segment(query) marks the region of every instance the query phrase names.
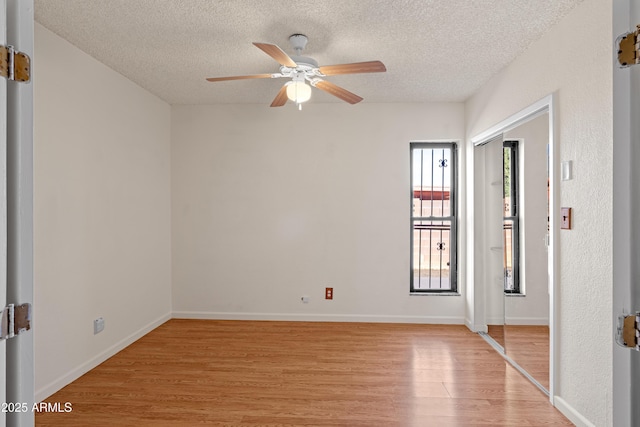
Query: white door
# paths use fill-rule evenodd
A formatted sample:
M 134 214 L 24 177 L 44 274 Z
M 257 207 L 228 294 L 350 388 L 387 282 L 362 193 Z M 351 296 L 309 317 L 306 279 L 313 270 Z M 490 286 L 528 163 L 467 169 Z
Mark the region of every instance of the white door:
M 638 220 L 640 214 L 640 158 L 640 65 L 634 65 L 628 68 L 620 69 L 616 60 L 613 66 L 613 127 L 614 131 L 613 156 L 614 167 L 613 172 L 614 183 L 613 200 L 614 215 L 613 240 L 614 244 L 613 265 L 613 318 L 616 325 L 618 315 L 640 311 L 640 224 Z M 613 403 L 613 425 L 618 426 L 640 426 L 640 352 L 613 345 L 613 372 L 614 380 Z M 640 22 L 640 3 L 636 0 L 614 0 L 613 5 L 613 37 L 633 31 Z
M 631 161 L 632 178 L 631 179 L 632 191 L 630 199 L 632 206 L 632 225 L 633 229 L 632 240 L 631 262 L 634 269 L 631 274 L 631 283 L 629 284 L 633 311 L 640 311 L 640 228 L 638 220 L 640 216 L 640 172 L 638 167 L 640 163 L 640 64 L 629 68 L 631 89 L 630 94 L 631 148 L 632 152 Z M 631 425 L 636 426 L 640 425 L 640 377 L 640 352 L 631 351 L 631 392 L 630 399 L 633 412 L 631 421 Z M 631 4 L 631 26 L 640 25 L 640 2 L 633 0 Z
M 0 78 L 0 308 L 5 307 L 7 303 L 6 299 L 7 289 L 6 277 L 7 257 L 7 205 L 6 184 L 7 172 L 6 168 L 7 128 L 7 82 L 5 78 Z M 0 0 L 0 45 L 6 45 L 6 0 Z M 0 343 L 0 374 L 3 380 L 1 384 L 6 384 L 6 343 L 3 339 Z M 0 387 L 0 402 L 7 402 L 6 387 Z M 4 412 L 0 412 L 0 427 L 6 426 L 6 417 Z
M 2 79 L 3 90 L 0 111 L 0 120 L 6 131 L 2 133 L 3 143 L 0 170 L 2 189 L 0 193 L 0 225 L 1 233 L 0 275 L 5 282 L 1 284 L 2 308 L 7 303 L 19 304 L 33 303 L 33 82 L 23 83 Z M 3 371 L 6 386 L 3 402 L 9 403 L 3 422 L 9 427 L 26 427 L 34 425 L 34 415 L 32 411 L 34 400 L 34 337 L 32 330 L 14 337 L 3 344 L 2 356 L 6 362 Z M 0 0 L 4 15 L 1 24 L 6 35 L 6 43 L 33 59 L 33 25 L 34 7 L 33 0 Z

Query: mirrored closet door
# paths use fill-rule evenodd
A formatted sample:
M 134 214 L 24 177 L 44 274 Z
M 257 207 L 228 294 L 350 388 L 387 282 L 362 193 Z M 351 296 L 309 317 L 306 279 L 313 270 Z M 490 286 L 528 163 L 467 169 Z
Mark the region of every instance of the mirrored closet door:
M 537 385 L 548 393 L 550 388 L 550 307 L 548 251 L 549 231 L 549 113 L 543 112 L 474 147 L 475 239 L 476 269 L 475 273 L 476 293 L 486 326 L 485 336 L 493 346 Z
M 548 114 L 543 114 L 504 133 L 503 161 L 504 181 L 504 234 L 505 250 L 504 255 L 505 353 L 537 382 L 545 390 L 549 390 L 549 290 L 547 245 L 549 230 L 549 200 L 548 147 L 549 123 Z
M 487 333 L 504 350 L 506 345 L 504 325 L 505 311 L 503 291 L 504 287 L 504 248 L 502 212 L 503 208 L 503 190 L 504 184 L 502 170 L 502 152 L 503 140 L 499 136 L 482 146 L 482 152 L 484 159 L 484 213 L 484 223 L 483 227 L 485 260 L 484 261 L 485 270 L 484 274 L 485 292 L 485 313 L 487 324 Z

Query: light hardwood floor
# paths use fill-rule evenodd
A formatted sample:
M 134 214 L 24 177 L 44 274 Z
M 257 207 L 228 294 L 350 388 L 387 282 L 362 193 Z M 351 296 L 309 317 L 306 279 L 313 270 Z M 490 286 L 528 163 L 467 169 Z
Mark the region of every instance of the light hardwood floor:
M 506 354 L 523 368 L 543 386 L 548 390 L 549 386 L 550 335 L 548 326 L 525 325 L 505 325 L 504 330 L 506 345 Z
M 482 339 L 462 326 L 349 323 L 171 320 L 49 398 L 47 402 L 71 403 L 74 409 L 68 413 L 39 413 L 36 417 L 36 426 L 192 426 L 202 424 L 224 426 L 437 426 L 541 426 L 573 425 L 549 404 L 548 398 L 514 369 Z

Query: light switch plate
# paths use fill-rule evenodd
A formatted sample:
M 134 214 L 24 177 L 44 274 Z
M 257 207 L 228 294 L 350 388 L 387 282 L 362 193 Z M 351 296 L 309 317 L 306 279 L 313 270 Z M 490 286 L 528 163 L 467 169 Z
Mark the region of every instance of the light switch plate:
M 564 161 L 562 162 L 561 163 L 561 177 L 562 181 L 567 181 L 572 179 L 573 178 L 573 174 L 572 161 Z
M 561 229 L 571 229 L 572 223 L 571 225 L 571 221 L 572 209 L 567 207 L 562 207 L 561 210 L 561 214 L 560 221 Z

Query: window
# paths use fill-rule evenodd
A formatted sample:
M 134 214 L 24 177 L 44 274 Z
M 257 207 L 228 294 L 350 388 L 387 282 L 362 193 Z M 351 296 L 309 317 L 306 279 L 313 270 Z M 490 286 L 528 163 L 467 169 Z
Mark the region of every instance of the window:
M 456 143 L 410 143 L 411 159 L 411 259 L 410 292 L 415 293 L 430 293 L 457 292 L 456 257 L 457 253 L 456 184 Z
M 504 189 L 503 196 L 504 216 L 503 221 L 504 269 L 504 287 L 505 293 L 516 294 L 521 293 L 520 286 L 520 262 L 519 249 L 520 245 L 519 218 L 519 210 L 518 171 L 518 141 L 505 141 L 503 144 L 503 177 Z

